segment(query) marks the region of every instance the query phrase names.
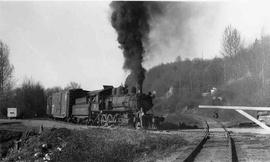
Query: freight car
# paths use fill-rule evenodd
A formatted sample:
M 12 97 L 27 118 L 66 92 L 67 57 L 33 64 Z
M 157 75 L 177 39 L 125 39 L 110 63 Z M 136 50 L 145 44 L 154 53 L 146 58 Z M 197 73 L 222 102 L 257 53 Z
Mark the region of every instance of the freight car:
M 137 128 L 141 127 L 146 128 L 151 128 L 156 129 L 161 121 L 165 118 L 155 116 L 147 112 L 152 109 L 153 105 L 153 96 L 150 94 L 138 93 L 135 88 L 129 89 L 126 87 L 121 86 L 115 89 L 113 86 L 103 86 L 103 89 L 94 91 L 87 91 L 80 89 L 74 89 L 60 92 L 53 94 L 49 102 L 48 101 L 47 111 L 53 118 L 65 120 L 69 122 L 81 123 L 93 125 L 107 126 L 110 125 L 131 125 Z
M 70 90 L 66 90 L 52 94 L 52 96 L 48 98 L 47 105 L 47 114 L 52 117 L 56 119 L 61 119 L 67 121 L 69 121 L 72 114 L 72 105 L 76 104 L 75 103 L 75 99 L 81 97 L 86 96 L 88 92 L 89 91 L 87 91 L 80 89 L 72 89 Z

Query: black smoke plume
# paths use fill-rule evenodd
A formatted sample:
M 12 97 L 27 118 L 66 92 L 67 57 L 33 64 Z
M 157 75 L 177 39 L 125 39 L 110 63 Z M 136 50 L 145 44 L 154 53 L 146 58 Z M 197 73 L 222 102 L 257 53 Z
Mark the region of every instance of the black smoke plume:
M 158 5 L 153 2 L 131 1 L 115 1 L 110 4 L 113 11 L 111 17 L 111 23 L 113 27 L 116 31 L 118 35 L 118 40 L 120 47 L 123 51 L 123 53 L 125 60 L 123 68 L 131 71 L 131 75 L 135 76 L 135 78 L 140 90 L 142 90 L 142 85 L 145 78 L 145 70 L 142 65 L 143 59 L 145 54 L 144 45 L 148 40 L 148 36 L 150 29 L 149 22 L 152 14 L 160 12 Z

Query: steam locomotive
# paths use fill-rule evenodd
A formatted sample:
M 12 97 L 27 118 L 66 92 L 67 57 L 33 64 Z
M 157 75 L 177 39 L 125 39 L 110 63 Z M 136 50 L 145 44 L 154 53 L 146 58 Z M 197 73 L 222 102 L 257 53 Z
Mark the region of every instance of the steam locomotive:
M 160 122 L 164 120 L 164 118 L 155 116 L 149 112 L 153 106 L 153 97 L 152 93 L 146 94 L 140 92 L 136 92 L 136 88 L 129 89 L 126 87 L 121 86 L 115 89 L 113 86 L 103 86 L 103 89 L 94 91 L 88 91 L 80 89 L 73 89 L 59 92 L 55 93 L 48 99 L 47 104 L 47 114 L 53 117 L 51 118 L 64 120 L 70 122 L 92 125 L 106 126 L 113 125 L 128 125 L 132 126 L 136 128 L 157 129 Z

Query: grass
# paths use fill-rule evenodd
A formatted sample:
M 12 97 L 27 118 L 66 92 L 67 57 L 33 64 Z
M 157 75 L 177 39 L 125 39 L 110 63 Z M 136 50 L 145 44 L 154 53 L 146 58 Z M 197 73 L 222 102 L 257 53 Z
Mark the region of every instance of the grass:
M 5 157 L 7 155 L 9 148 L 13 146 L 13 140 L 17 140 L 20 139 L 20 138 L 22 134 L 21 132 L 13 131 L 0 130 L 0 158 Z
M 150 133 L 143 131 L 139 131 L 123 129 L 110 130 L 106 129 L 92 129 L 92 130 L 73 132 L 73 134 L 67 139 L 68 143 L 63 152 L 58 152 L 54 157 L 54 161 L 96 161 L 98 162 L 115 161 L 119 162 L 124 161 L 132 161 L 137 158 L 141 158 L 147 155 L 151 156 L 151 153 L 163 151 L 170 147 L 180 147 L 188 143 L 180 137 L 175 135 L 165 135 Z
M 33 161 L 36 160 L 33 155 L 37 152 L 41 152 L 40 146 L 45 143 L 49 145 L 50 147 L 48 152 L 51 152 L 52 161 L 61 162 L 82 162 L 86 161 L 105 162 L 110 161 L 114 162 L 131 161 L 140 161 L 143 159 L 148 159 L 152 160 L 163 156 L 170 153 L 176 149 L 188 144 L 188 142 L 183 139 L 178 135 L 174 134 L 168 134 L 152 133 L 141 130 L 133 130 L 124 128 L 108 129 L 94 128 L 86 130 L 69 130 L 64 128 L 56 129 L 45 130 L 40 136 L 35 135 L 29 138 L 23 145 L 20 151 L 10 153 L 7 159 L 10 161 L 23 160 Z M 57 147 L 63 148 L 62 151 L 57 151 Z

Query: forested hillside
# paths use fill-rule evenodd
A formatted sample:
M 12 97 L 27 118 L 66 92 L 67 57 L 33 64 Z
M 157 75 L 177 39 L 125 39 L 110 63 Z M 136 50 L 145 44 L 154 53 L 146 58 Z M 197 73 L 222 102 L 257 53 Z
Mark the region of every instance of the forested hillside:
M 152 68 L 146 73 L 146 78 L 144 82 L 143 88 L 145 92 L 150 91 L 155 91 L 156 93 L 155 106 L 154 111 L 163 114 L 181 114 L 189 112 L 206 114 L 210 116 L 209 112 L 217 112 L 217 110 L 207 110 L 202 111 L 197 109 L 197 105 L 202 104 L 211 104 L 208 98 L 202 97 L 202 93 L 207 92 L 213 87 L 218 88 L 218 95 L 223 98 L 224 105 L 235 105 L 258 106 L 270 106 L 270 42 L 270 37 L 266 36 L 256 40 L 248 46 L 244 47 L 240 42 L 240 37 L 236 29 L 233 29 L 229 26 L 224 33 L 222 52 L 220 57 L 206 60 L 208 59 L 197 58 L 190 60 L 188 59 L 182 60 L 180 56 L 172 63 L 162 64 Z M 239 115 L 232 111 L 228 111 L 218 110 L 221 120 L 226 120 L 232 115 Z M 129 76 L 126 81 L 126 85 L 135 85 L 131 76 Z M 236 43 L 235 38 L 239 39 Z

